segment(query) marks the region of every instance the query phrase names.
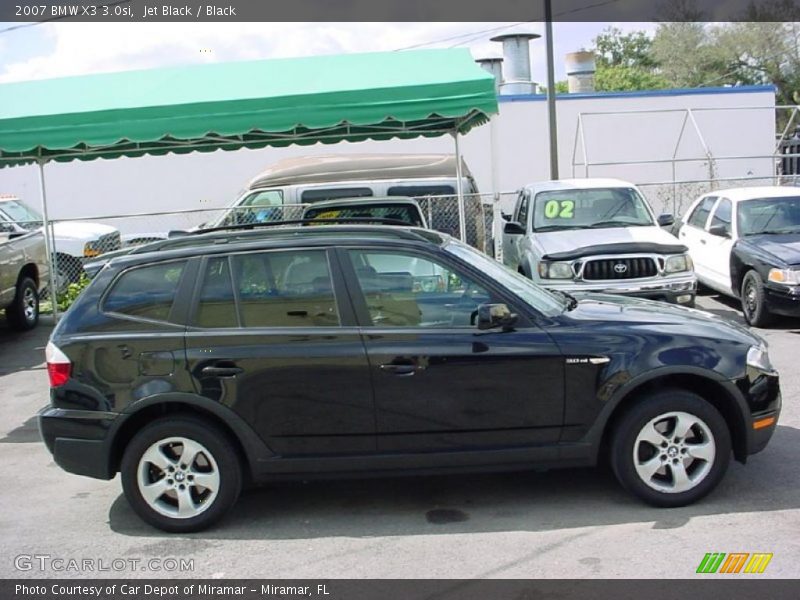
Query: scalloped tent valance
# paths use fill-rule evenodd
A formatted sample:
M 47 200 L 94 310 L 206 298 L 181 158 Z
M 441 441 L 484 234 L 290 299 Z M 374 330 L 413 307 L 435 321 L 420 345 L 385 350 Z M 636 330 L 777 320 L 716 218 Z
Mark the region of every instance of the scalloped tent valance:
M 493 77 L 474 63 L 467 49 L 338 55 L 199 65 L 0 84 L 0 167 L 55 160 L 62 161 L 187 152 L 395 138 L 432 137 L 456 131 L 464 133 L 498 111 Z

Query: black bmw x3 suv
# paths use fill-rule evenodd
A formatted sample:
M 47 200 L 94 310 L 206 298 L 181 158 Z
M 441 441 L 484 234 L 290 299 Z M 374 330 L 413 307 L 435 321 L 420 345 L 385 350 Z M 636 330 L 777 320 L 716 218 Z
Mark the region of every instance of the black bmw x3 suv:
M 56 326 L 46 350 L 52 401 L 40 414 L 41 433 L 56 462 L 68 472 L 109 480 L 120 472 L 125 495 L 142 520 L 172 532 L 197 531 L 215 522 L 233 506 L 244 484 L 284 478 L 379 473 L 587 466 L 607 457 L 621 485 L 648 503 L 671 508 L 696 501 L 718 485 L 732 456 L 742 462 L 765 447 L 775 428 L 780 409 L 779 381 L 762 340 L 742 327 L 692 309 L 609 295 L 572 296 L 548 291 L 447 235 L 421 229 L 368 225 L 335 225 L 205 233 L 159 243 L 157 252 L 141 251 L 109 262 Z

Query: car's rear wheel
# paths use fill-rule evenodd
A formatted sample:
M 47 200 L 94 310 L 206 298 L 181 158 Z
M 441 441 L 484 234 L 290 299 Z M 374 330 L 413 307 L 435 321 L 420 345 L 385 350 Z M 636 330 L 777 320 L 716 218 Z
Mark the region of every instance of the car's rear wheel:
M 229 437 L 211 423 L 189 416 L 160 419 L 143 428 L 129 443 L 124 453 L 121 468 L 122 482 L 125 495 L 135 512 L 146 522 L 160 529 L 171 532 L 194 532 L 207 528 L 224 516 L 237 500 L 242 486 L 241 465 Z
M 730 460 L 731 448 L 730 434 L 725 420 L 715 408 L 698 395 L 680 389 L 672 389 L 650 394 L 639 401 L 617 424 L 611 447 L 612 466 L 619 481 L 626 489 L 650 504 L 662 507 L 675 507 L 690 504 L 702 498 L 716 487 L 727 469 Z
M 24 331 L 29 330 L 37 325 L 39 318 L 39 298 L 37 288 L 35 283 L 31 278 L 23 277 L 18 281 L 15 296 L 11 305 L 6 308 L 6 317 L 10 327 L 18 331 Z
M 769 325 L 772 320 L 772 316 L 769 312 L 767 307 L 763 281 L 760 275 L 754 270 L 750 270 L 746 274 L 743 280 L 740 294 L 744 319 L 750 325 L 756 327 L 765 327 Z

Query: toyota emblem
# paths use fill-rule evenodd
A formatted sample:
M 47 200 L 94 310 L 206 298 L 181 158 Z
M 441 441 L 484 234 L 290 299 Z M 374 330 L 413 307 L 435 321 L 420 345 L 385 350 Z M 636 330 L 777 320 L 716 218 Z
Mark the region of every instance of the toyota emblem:
M 626 264 L 622 263 L 618 263 L 613 266 L 615 272 L 619 274 L 623 274 L 623 273 L 627 272 L 628 268 Z

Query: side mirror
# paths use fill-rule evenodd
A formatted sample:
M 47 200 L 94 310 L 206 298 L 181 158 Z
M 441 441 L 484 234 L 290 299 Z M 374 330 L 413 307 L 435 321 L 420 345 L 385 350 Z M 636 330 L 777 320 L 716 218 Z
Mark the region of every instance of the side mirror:
M 727 226 L 723 225 L 714 225 L 708 229 L 709 234 L 719 237 L 730 238 L 730 233 Z
M 505 234 L 516 235 L 524 235 L 525 231 L 524 227 L 518 222 L 514 221 L 509 221 L 504 224 L 504 228 L 503 230 Z
M 672 226 L 675 222 L 675 217 L 671 214 L 666 213 L 659 215 L 657 221 L 659 226 L 662 227 Z
M 512 215 L 510 214 L 505 213 L 501 213 L 501 216 L 504 221 L 511 221 Z
M 480 330 L 486 330 L 498 328 L 502 328 L 506 332 L 512 330 L 518 319 L 518 315 L 511 312 L 506 304 L 482 304 L 478 306 L 476 313 L 477 319 L 477 328 Z

